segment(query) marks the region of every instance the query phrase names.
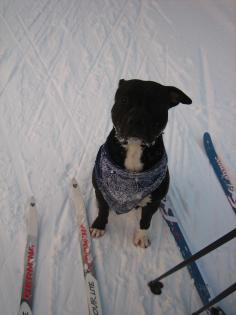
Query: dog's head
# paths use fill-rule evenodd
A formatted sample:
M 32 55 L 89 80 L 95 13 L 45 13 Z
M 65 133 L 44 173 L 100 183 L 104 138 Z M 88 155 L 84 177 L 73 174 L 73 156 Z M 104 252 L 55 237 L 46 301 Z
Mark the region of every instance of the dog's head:
M 112 109 L 112 120 L 118 136 L 120 139 L 128 140 L 132 138 L 140 140 L 144 143 L 151 144 L 162 132 L 166 126 L 168 119 L 168 110 L 180 103 L 187 104 L 191 104 L 192 102 L 190 98 L 180 90 L 174 87 L 168 86 L 164 86 L 155 82 L 138 80 L 122 80 L 119 81 L 119 85 L 115 97 L 115 103 Z

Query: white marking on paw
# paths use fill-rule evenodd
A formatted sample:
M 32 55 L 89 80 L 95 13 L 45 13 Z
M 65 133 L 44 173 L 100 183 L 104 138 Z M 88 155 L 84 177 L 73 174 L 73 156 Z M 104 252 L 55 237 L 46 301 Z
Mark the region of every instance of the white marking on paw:
M 129 141 L 128 139 L 128 144 L 124 146 L 127 151 L 126 156 L 126 158 L 124 164 L 126 168 L 127 169 L 131 171 L 138 172 L 142 170 L 143 168 L 143 164 L 141 161 L 141 157 L 143 152 L 143 148 L 141 146 L 141 142 L 140 140 L 136 140 L 130 139 Z
M 137 230 L 134 236 L 134 245 L 137 246 L 141 247 L 142 248 L 147 248 L 151 243 L 148 236 L 147 230 L 144 230 L 141 229 Z
M 95 229 L 96 228 L 91 228 L 90 231 L 92 237 L 94 238 L 98 238 L 102 237 L 105 233 L 105 230 Z

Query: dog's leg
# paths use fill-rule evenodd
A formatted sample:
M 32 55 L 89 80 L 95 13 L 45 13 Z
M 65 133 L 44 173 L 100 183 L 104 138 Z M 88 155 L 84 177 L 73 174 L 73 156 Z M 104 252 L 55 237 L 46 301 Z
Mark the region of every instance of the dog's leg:
M 108 221 L 109 211 L 109 207 L 103 196 L 99 190 L 97 189 L 95 189 L 96 199 L 97 199 L 98 211 L 98 215 L 97 217 L 90 228 L 91 236 L 95 238 L 98 238 L 104 235 L 105 233 L 105 227 Z
M 143 248 L 147 248 L 151 243 L 148 234 L 148 230 L 150 226 L 151 220 L 154 213 L 158 210 L 160 203 L 160 201 L 156 201 L 148 204 L 142 208 L 141 212 L 140 229 L 137 230 L 134 237 L 134 245 Z

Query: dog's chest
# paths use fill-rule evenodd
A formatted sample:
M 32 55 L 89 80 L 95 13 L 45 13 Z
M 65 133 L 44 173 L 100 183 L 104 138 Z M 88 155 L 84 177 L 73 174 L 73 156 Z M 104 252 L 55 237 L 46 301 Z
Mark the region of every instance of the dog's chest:
M 143 153 L 143 149 L 141 145 L 141 142 L 137 141 L 133 142 L 131 142 L 124 146 L 124 147 L 126 151 L 126 155 L 124 163 L 125 168 L 131 171 L 135 172 L 139 172 L 143 170 L 143 164 L 141 160 L 142 155 Z

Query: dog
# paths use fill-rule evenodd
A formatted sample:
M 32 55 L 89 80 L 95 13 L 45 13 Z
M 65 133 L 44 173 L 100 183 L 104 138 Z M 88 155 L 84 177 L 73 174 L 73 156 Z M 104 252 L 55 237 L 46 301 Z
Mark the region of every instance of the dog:
M 120 79 L 118 88 L 115 95 L 115 102 L 111 111 L 111 115 L 113 127 L 105 142 L 100 148 L 96 158 L 95 165 L 93 170 L 92 181 L 95 191 L 98 209 L 98 215 L 91 226 L 90 231 L 92 237 L 97 238 L 104 235 L 110 209 L 119 214 L 126 213 L 133 209 L 141 208 L 141 218 L 139 226 L 134 236 L 134 245 L 143 248 L 147 248 L 150 244 L 148 232 L 153 214 L 158 210 L 162 199 L 166 196 L 169 186 L 169 173 L 167 163 L 167 156 L 164 145 L 162 135 L 168 121 L 168 110 L 174 107 L 180 103 L 187 104 L 191 104 L 192 100 L 184 93 L 176 87 L 162 85 L 152 81 L 145 81 L 136 79 L 130 80 Z

